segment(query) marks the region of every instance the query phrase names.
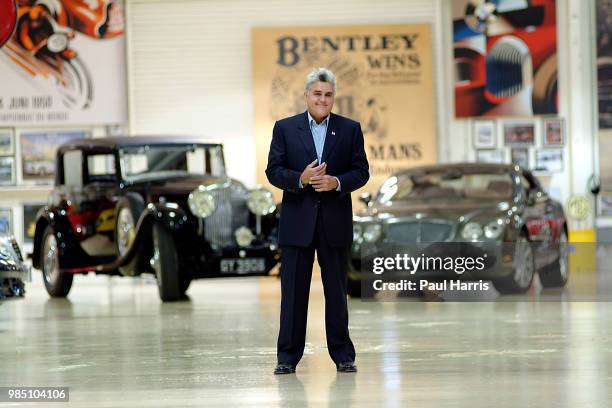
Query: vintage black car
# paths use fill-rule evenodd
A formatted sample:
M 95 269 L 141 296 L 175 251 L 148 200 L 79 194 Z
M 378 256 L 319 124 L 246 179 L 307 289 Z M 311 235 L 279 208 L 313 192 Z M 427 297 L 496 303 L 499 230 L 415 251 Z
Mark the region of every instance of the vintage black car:
M 562 206 L 548 196 L 532 173 L 515 165 L 471 163 L 417 167 L 397 173 L 383 183 L 374 199 L 367 192 L 359 198 L 368 205 L 354 216 L 354 241 L 348 275 L 348 291 L 351 296 L 360 296 L 364 288 L 370 289 L 372 281 L 381 277 L 371 272 L 374 258 L 383 259 L 399 254 L 408 254 L 412 257 L 427 256 L 436 267 L 410 271 L 394 271 L 394 276 L 409 279 L 444 280 L 454 278 L 491 281 L 499 293 L 522 293 L 529 289 L 537 271 L 544 287 L 563 287 L 568 279 L 568 229 Z M 442 268 L 433 261 L 449 257 L 482 259 L 480 267 L 462 274 Z
M 17 242 L 13 237 L 5 236 L 0 236 L 0 301 L 8 298 L 21 297 L 25 296 L 25 282 L 30 280 L 30 275 L 31 271 L 29 266 L 25 264 L 20 247 Z
M 55 187 L 46 206 L 38 214 L 34 239 L 33 266 L 42 270 L 45 286 L 51 297 L 66 297 L 70 290 L 74 274 L 93 272 L 100 274 L 117 274 L 129 276 L 152 273 L 156 276 L 161 300 L 170 301 L 181 299 L 193 278 L 266 274 L 280 261 L 277 239 L 278 211 L 271 192 L 261 187 L 249 190 L 240 182 L 226 176 L 222 145 L 181 137 L 125 137 L 121 138 L 86 139 L 69 142 L 59 147 L 56 158 Z

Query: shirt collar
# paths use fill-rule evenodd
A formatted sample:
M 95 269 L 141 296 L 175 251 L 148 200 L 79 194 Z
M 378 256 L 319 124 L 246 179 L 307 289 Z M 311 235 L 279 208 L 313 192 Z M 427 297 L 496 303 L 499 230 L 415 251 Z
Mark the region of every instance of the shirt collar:
M 316 123 L 316 122 L 309 112 L 307 111 L 308 118 L 308 122 L 311 127 L 312 127 L 314 123 L 314 126 L 319 126 L 323 124 L 324 124 L 327 126 L 329 121 L 330 115 L 330 114 L 319 124 Z

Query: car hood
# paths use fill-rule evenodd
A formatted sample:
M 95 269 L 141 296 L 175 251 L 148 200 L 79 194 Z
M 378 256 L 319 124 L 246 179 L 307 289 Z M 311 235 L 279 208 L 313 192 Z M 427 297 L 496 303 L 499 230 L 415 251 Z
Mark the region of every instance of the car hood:
M 168 177 L 157 179 L 155 178 L 139 180 L 128 185 L 126 189 L 141 190 L 145 190 L 151 194 L 171 194 L 175 195 L 179 194 L 188 194 L 201 185 L 208 186 L 217 184 L 221 185 L 229 183 L 243 185 L 239 182 L 231 179 L 226 176 L 216 177 L 218 176 L 182 176 L 180 177 Z
M 375 219 L 381 220 L 397 218 L 408 218 L 417 217 L 422 220 L 427 219 L 446 220 L 459 222 L 463 216 L 462 222 L 468 222 L 475 219 L 490 218 L 495 218 L 508 216 L 517 211 L 516 207 L 512 207 L 511 203 L 497 200 L 477 201 L 458 201 L 444 201 L 426 202 L 422 201 L 404 202 L 395 202 L 391 205 L 376 204 L 371 207 L 363 209 L 356 214 L 359 217 L 371 217 Z

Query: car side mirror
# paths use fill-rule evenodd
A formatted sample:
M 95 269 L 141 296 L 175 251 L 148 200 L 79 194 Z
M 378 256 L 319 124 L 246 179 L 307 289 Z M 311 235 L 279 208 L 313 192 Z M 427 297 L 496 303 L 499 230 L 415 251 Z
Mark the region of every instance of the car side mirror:
M 368 206 L 372 199 L 372 197 L 371 193 L 367 192 L 363 192 L 365 193 L 361 193 L 359 197 L 359 201 L 363 202 L 366 206 Z

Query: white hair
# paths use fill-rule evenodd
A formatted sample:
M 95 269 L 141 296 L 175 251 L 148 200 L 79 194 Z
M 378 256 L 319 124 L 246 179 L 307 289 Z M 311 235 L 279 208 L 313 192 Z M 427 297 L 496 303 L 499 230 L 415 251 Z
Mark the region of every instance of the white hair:
M 332 71 L 328 69 L 323 67 L 313 69 L 306 77 L 305 82 L 305 92 L 309 92 L 313 84 L 318 81 L 331 83 L 333 89 L 334 95 L 336 92 L 336 78 Z

